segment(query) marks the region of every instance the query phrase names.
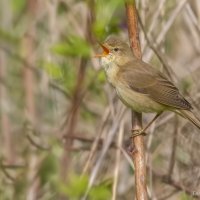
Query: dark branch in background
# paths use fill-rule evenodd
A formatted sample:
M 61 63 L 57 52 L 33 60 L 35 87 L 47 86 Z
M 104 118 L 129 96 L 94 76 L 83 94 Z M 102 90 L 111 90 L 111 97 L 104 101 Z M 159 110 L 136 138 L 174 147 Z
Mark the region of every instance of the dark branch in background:
M 71 138 L 67 138 L 67 136 L 73 136 L 74 134 L 75 128 L 76 126 L 79 108 L 80 96 L 82 92 L 83 84 L 85 76 L 87 60 L 85 58 L 81 58 L 77 77 L 77 81 L 74 92 L 71 102 L 71 106 L 67 119 L 65 123 L 65 130 L 64 136 L 68 139 L 65 141 L 64 148 L 63 157 L 61 163 L 61 176 L 63 179 L 64 180 L 66 179 L 67 173 L 70 163 L 70 157 L 71 153 L 67 150 L 71 148 L 73 144 L 73 140 Z
M 42 134 L 31 126 L 31 124 L 27 121 L 28 122 L 24 123 L 24 126 L 22 131 L 25 132 L 27 140 L 28 140 L 31 145 L 33 145 L 36 149 L 44 151 L 48 151 L 52 148 L 48 145 L 46 144 L 42 144 L 45 142 L 41 141 L 41 136 Z M 36 139 L 37 137 L 37 141 L 36 143 Z
M 144 140 L 142 135 L 135 137 L 133 137 L 132 142 L 134 146 L 135 150 L 134 149 L 131 153 L 132 158 L 134 162 L 135 170 L 135 187 L 136 199 L 139 200 L 147 200 L 147 196 L 146 175 L 146 170 L 145 157 Z M 139 34 L 137 16 L 137 12 L 136 8 L 135 1 L 125 1 L 126 3 L 126 10 L 127 20 L 129 35 L 130 43 L 136 57 L 140 59 L 141 59 L 142 55 L 141 56 L 141 51 L 139 39 Z M 132 112 L 132 126 L 133 130 L 143 129 L 142 128 L 142 114 Z
M 15 165 L 9 165 L 3 164 L 3 158 L 0 158 L 0 172 L 2 172 L 5 176 L 6 178 L 13 182 L 15 181 L 15 177 L 14 177 L 11 175 L 10 174 L 8 171 L 8 170 L 12 169 L 10 170 L 14 169 L 14 170 L 19 168 L 21 167 L 15 167 Z
M 7 178 L 13 182 L 15 182 L 15 178 L 14 177 L 10 175 L 11 174 L 7 172 L 9 171 L 5 170 L 7 169 L 2 166 L 0 166 L 0 168 L 3 173 Z
M 99 72 L 99 70 L 95 72 L 95 74 L 91 80 L 85 88 L 86 89 L 81 89 L 83 90 L 78 92 L 80 92 L 79 97 L 80 98 L 77 98 L 76 106 L 74 103 L 73 109 L 72 107 L 70 111 L 72 113 L 76 112 L 76 111 L 81 105 L 82 103 L 83 105 L 83 107 L 87 110 L 85 111 L 89 111 L 91 114 L 96 115 L 96 113 L 90 111 L 88 106 L 87 108 L 86 105 L 83 101 L 89 91 L 89 89 L 94 83 L 95 85 L 95 82 L 98 76 Z M 61 127 L 62 130 L 66 125 L 70 119 L 70 117 L 68 117 Z M 72 99 L 71 95 L 70 98 L 71 99 Z
M 49 147 L 43 146 L 42 145 L 37 143 L 28 133 L 26 136 L 31 145 L 32 145 L 38 149 L 44 151 L 48 151 L 52 148 L 48 146 Z
M 69 113 L 67 117 L 64 133 L 65 136 L 73 136 L 74 134 L 77 122 L 77 118 L 79 117 L 79 111 L 80 105 L 83 99 L 82 98 L 82 93 L 84 88 L 84 84 L 86 73 L 87 64 L 88 58 L 81 57 L 77 77 L 77 81 L 75 86 L 74 91 L 71 102 L 70 110 L 69 111 L 67 110 Z M 73 139 L 68 138 L 65 142 L 63 154 L 61 164 L 61 177 L 65 180 L 67 175 L 67 171 L 70 164 L 70 159 L 71 155 L 70 151 L 67 150 L 67 148 L 71 148 L 73 144 Z M 85 37 L 88 43 L 92 44 L 92 34 L 91 36 L 92 30 L 91 30 L 94 17 L 93 13 L 92 11 L 94 7 L 94 1 L 88 1 L 88 5 L 90 13 L 89 13 L 87 17 L 86 26 L 84 32 Z
M 68 136 L 66 137 L 71 137 L 71 139 L 76 140 L 84 144 L 85 146 L 83 147 L 85 151 L 86 150 L 91 150 L 92 145 L 94 142 L 96 138 L 87 138 L 83 136 L 80 136 L 80 134 L 78 135 Z M 99 139 L 97 143 L 97 146 L 95 150 L 97 150 L 101 149 L 105 141 L 103 139 Z M 117 144 L 113 141 L 110 146 L 110 148 L 117 148 Z M 81 146 L 79 150 L 83 148 Z M 86 134 L 81 134 L 84 135 Z

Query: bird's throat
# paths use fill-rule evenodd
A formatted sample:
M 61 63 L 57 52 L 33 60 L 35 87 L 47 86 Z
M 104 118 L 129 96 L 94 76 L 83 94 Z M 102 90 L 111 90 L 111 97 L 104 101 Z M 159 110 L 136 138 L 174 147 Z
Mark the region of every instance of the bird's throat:
M 102 58 L 102 64 L 104 69 L 106 73 L 107 78 L 109 82 L 110 83 L 115 87 L 117 83 L 117 74 L 119 70 L 119 68 L 116 64 L 115 62 L 111 61 L 105 57 L 106 58 Z

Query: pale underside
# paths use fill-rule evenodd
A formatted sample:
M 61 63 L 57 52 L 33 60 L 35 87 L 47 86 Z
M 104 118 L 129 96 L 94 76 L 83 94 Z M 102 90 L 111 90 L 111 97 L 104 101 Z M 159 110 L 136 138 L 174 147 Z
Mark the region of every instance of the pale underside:
M 138 92 L 136 92 L 128 88 L 122 87 L 116 87 L 116 91 L 120 99 L 125 105 L 129 107 L 133 110 L 140 113 L 142 112 L 149 113 L 159 113 L 167 109 L 167 106 L 161 104 L 156 102 L 150 98 L 146 94 L 142 94 Z
M 165 110 L 169 110 L 176 111 L 177 109 L 190 110 L 191 106 L 180 94 L 178 90 L 171 82 L 166 79 L 164 75 L 147 64 L 141 61 L 137 61 L 127 63 L 126 68 L 121 67 L 116 65 L 114 62 L 110 62 L 110 59 L 104 58 L 103 57 L 102 61 L 108 80 L 115 89 L 119 97 L 124 104 L 132 109 L 137 112 L 143 112 L 150 113 L 152 112 L 159 113 Z

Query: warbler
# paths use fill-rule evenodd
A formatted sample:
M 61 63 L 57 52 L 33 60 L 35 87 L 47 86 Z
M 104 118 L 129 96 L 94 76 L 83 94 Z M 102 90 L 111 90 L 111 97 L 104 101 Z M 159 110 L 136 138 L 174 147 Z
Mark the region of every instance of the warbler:
M 141 113 L 157 113 L 154 119 L 143 129 L 136 133 L 136 135 L 142 134 L 163 111 L 171 111 L 176 113 L 192 122 L 196 126 L 200 129 L 200 120 L 193 114 L 191 105 L 180 93 L 178 89 L 165 75 L 155 68 L 139 59 L 134 56 L 131 49 L 128 44 L 119 38 L 115 36 L 109 36 L 101 45 L 103 52 L 95 56 L 100 58 L 107 77 L 108 82 L 114 87 L 116 91 L 118 96 L 123 103 L 134 111 Z

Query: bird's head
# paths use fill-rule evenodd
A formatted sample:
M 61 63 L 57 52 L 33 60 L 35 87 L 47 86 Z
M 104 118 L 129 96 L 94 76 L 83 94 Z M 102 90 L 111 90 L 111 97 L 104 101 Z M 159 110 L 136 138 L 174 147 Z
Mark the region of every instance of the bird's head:
M 99 54 L 95 56 L 101 58 L 103 62 L 109 64 L 107 63 L 114 62 L 119 65 L 122 65 L 128 61 L 128 59 L 132 58 L 133 56 L 132 52 L 130 48 L 127 43 L 122 40 L 119 38 L 115 36 L 110 36 L 101 44 L 100 45 L 104 51 L 100 54 Z

